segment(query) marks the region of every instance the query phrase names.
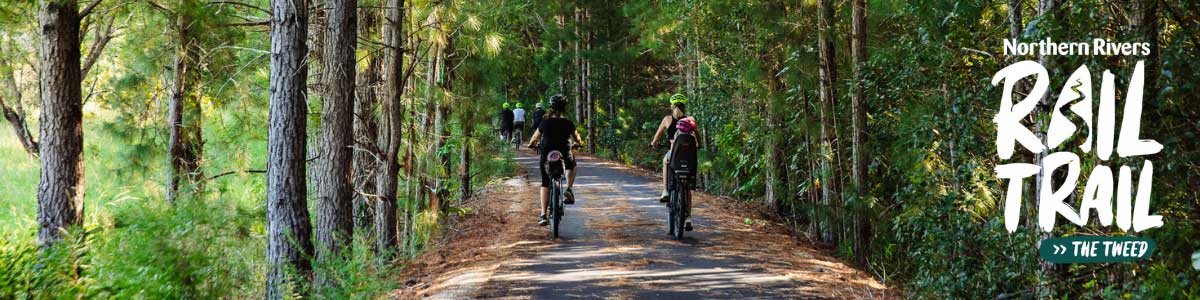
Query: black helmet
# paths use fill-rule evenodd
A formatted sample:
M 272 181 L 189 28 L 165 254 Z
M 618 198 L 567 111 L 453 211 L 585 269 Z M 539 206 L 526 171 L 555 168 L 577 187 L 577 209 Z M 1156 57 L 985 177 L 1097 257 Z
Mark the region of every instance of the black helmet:
M 550 97 L 550 108 L 560 112 L 565 110 L 567 101 L 565 97 L 561 94 L 557 94 Z

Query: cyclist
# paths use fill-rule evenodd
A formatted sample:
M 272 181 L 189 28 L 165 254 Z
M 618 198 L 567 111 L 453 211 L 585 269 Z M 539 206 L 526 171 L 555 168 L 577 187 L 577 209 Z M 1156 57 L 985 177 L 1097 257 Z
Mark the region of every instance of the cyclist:
M 535 105 L 536 108 L 532 115 L 532 126 L 531 128 L 536 130 L 539 126 L 546 112 L 543 108 L 542 104 L 539 100 Z
M 570 154 L 571 147 L 570 141 L 574 141 L 576 146 L 582 144 L 574 123 L 565 117 L 566 101 L 565 97 L 561 95 L 555 95 L 550 98 L 550 109 L 538 128 L 534 133 L 527 146 L 533 148 L 542 141 L 539 151 L 539 165 L 541 176 L 541 184 L 540 195 L 541 211 L 538 224 L 544 226 L 549 225 L 548 214 L 549 204 L 548 200 L 549 196 L 550 179 L 545 166 L 547 155 L 550 151 L 558 151 L 562 153 L 564 162 L 567 172 L 568 181 L 563 200 L 565 204 L 574 204 L 574 199 L 572 189 L 575 178 L 578 172 L 574 158 Z
M 502 104 L 503 109 L 501 115 L 501 133 L 504 140 L 506 142 L 510 140 L 513 127 L 514 115 L 512 110 L 510 110 L 510 104 L 506 102 Z
M 699 139 L 695 138 L 696 131 L 697 127 L 693 117 L 685 117 L 676 121 L 677 137 L 671 141 L 673 144 L 671 149 L 674 149 L 674 141 L 685 141 L 685 139 L 678 138 L 678 136 L 691 135 L 691 139 L 686 139 L 687 141 L 691 141 L 698 145 Z M 687 231 L 693 230 L 691 216 L 689 213 L 684 222 L 683 229 Z M 685 211 L 690 212 L 691 210 L 691 201 L 685 201 L 687 206 Z M 670 164 L 672 153 L 668 150 L 667 159 L 667 163 Z M 687 158 L 679 157 L 674 158 L 687 161 Z M 681 152 L 679 153 L 675 153 L 675 155 L 684 155 L 685 153 Z M 694 155 L 695 148 L 691 148 L 692 154 Z
M 522 103 L 518 102 L 515 105 L 515 109 L 512 111 L 513 115 L 513 132 L 519 131 L 523 135 L 524 131 L 525 115 L 526 111 L 521 107 L 523 107 Z M 515 137 L 513 138 L 519 141 L 519 138 L 522 138 L 523 136 Z
M 669 99 L 671 109 L 671 113 L 663 117 L 650 145 L 651 148 L 656 147 L 665 132 L 667 141 L 673 142 L 676 134 L 679 120 L 687 118 L 686 111 L 686 107 L 688 100 L 682 94 L 674 94 Z M 662 172 L 663 178 L 663 190 L 659 201 L 663 203 L 669 202 L 669 195 L 667 189 L 668 163 L 671 154 L 670 151 L 670 145 L 663 158 Z

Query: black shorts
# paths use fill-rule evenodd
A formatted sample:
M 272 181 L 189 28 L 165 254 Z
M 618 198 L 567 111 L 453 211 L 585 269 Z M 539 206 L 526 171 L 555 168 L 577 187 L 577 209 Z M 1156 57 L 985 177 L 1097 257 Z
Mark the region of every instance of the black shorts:
M 514 122 L 513 129 L 515 129 L 524 130 L 524 122 Z
M 546 169 L 547 154 L 548 150 L 543 149 L 539 151 L 540 158 L 539 163 L 539 167 L 541 175 L 541 187 L 550 187 L 551 179 Z M 568 170 L 574 170 L 576 163 L 573 157 L 570 153 L 570 151 L 561 151 L 565 157 L 563 157 L 564 167 Z M 564 178 L 566 175 L 564 172 Z

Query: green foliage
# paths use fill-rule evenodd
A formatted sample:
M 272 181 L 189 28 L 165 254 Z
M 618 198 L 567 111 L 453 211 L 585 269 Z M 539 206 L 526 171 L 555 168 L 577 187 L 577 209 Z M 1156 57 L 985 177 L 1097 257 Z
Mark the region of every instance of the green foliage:
M 1142 134 L 1165 145 L 1155 157 L 1154 212 L 1165 216 L 1166 226 L 1138 234 L 1156 239 L 1159 249 L 1152 260 L 1122 265 L 1060 266 L 1050 273 L 1041 269 L 1034 246 L 1042 234 L 1023 228 L 1010 235 L 1000 222 L 1002 181 L 994 177 L 994 115 L 1000 91 L 989 83 L 992 74 L 1009 63 L 999 47 L 1009 35 L 1005 3 L 938 0 L 869 1 L 867 51 L 863 80 L 853 79 L 848 44 L 850 10 L 847 2 L 837 2 L 834 30 L 839 79 L 833 108 L 836 148 L 824 150 L 818 106 L 815 2 L 710 0 L 696 1 L 412 1 L 406 27 L 417 31 L 404 65 L 415 68 L 402 104 L 405 112 L 405 155 L 411 148 L 413 177 L 401 180 L 400 208 L 410 222 L 401 257 L 414 257 L 437 231 L 444 214 L 464 214 L 457 203 L 445 202 L 444 211 L 429 211 L 431 193 L 446 201 L 459 198 L 458 168 L 464 150 L 471 149 L 470 184 L 477 189 L 518 171 L 510 145 L 499 141 L 493 123 L 500 102 L 521 102 L 530 107 L 556 93 L 581 102 L 579 61 L 590 62 L 591 109 L 598 155 L 657 171 L 663 152 L 648 145 L 662 117 L 670 113 L 665 96 L 681 92 L 691 99 L 688 114 L 698 119 L 705 147 L 701 152 L 701 189 L 759 204 L 771 187 L 780 199 L 774 212 L 798 230 L 822 240 L 821 232 L 867 220 L 870 224 L 866 246 L 843 240 L 834 247 L 839 255 L 856 261 L 910 297 L 943 299 L 1016 298 L 1195 299 L 1200 293 L 1197 171 L 1200 111 L 1192 99 L 1200 91 L 1196 10 L 1192 4 L 1159 2 L 1161 76 L 1156 95 L 1147 98 Z M 90 298 L 258 298 L 264 276 L 262 177 L 243 170 L 261 170 L 266 154 L 269 37 L 263 27 L 230 24 L 267 19 L 265 0 L 252 0 L 246 6 L 217 1 L 103 2 L 88 21 L 115 21 L 121 30 L 83 84 L 89 99 L 85 111 L 85 240 L 76 237 L 43 253 L 33 245 L 38 163 L 24 153 L 7 125 L 0 133 L 0 196 L 0 226 L 0 299 Z M 206 193 L 171 206 L 160 201 L 166 160 L 166 107 L 178 45 L 179 20 L 187 17 L 203 61 L 196 70 L 204 145 L 202 168 L 210 175 L 228 171 L 232 174 L 207 181 Z M 1090 0 L 1064 2 L 1053 18 L 1036 16 L 1034 1 L 1025 1 L 1022 40 L 1132 39 L 1126 4 Z M 37 116 L 37 6 L 27 0 L 0 3 L 0 72 L 14 72 L 30 116 Z M 395 288 L 394 267 L 377 263 L 359 238 L 348 256 L 318 264 L 345 285 L 313 291 L 316 298 L 370 298 Z M 867 109 L 868 186 L 844 192 L 842 203 L 822 203 L 819 198 L 835 160 L 849 174 L 849 91 L 863 83 Z M 1095 74 L 1110 68 L 1125 87 L 1133 59 L 1111 56 L 1053 57 L 1051 87 L 1061 86 L 1065 72 L 1086 64 Z M 1061 226 L 1056 234 L 1126 234 L 1115 230 Z M 373 35 L 358 47 L 363 58 L 383 48 Z M 319 114 L 309 114 L 310 139 L 316 138 Z M 319 86 L 314 85 L 310 110 L 319 111 Z M 85 34 L 84 49 L 96 40 L 94 29 Z M 381 1 L 361 1 L 363 7 L 378 7 Z M 432 58 L 444 46 L 440 65 Z

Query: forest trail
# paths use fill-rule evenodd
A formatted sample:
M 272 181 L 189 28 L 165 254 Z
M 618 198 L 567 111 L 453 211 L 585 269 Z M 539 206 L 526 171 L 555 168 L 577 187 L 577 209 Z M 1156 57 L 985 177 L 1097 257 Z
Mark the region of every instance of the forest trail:
M 660 183 L 644 171 L 590 157 L 578 157 L 580 172 L 575 186 L 576 204 L 567 207 L 559 240 L 550 240 L 548 227 L 537 227 L 535 215 L 538 179 L 537 160 L 530 151 L 522 151 L 516 159 L 526 171 L 522 179 L 512 180 L 485 200 L 508 208 L 491 209 L 470 218 L 488 220 L 476 224 L 499 227 L 472 232 L 464 227 L 460 236 L 444 239 L 447 243 L 418 259 L 404 277 L 411 278 L 410 287 L 397 292 L 402 298 L 419 299 L 835 299 L 895 298 L 891 291 L 871 277 L 786 234 L 781 225 L 757 219 L 747 224 L 744 212 L 710 195 L 696 193 L 695 230 L 687 233 L 681 242 L 667 236 L 665 207 L 657 201 Z

